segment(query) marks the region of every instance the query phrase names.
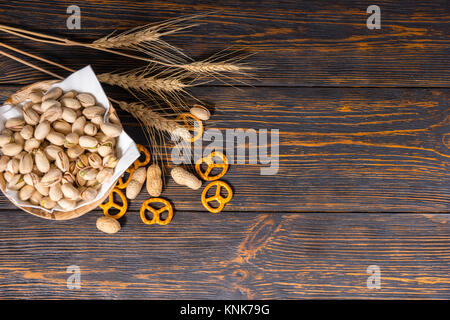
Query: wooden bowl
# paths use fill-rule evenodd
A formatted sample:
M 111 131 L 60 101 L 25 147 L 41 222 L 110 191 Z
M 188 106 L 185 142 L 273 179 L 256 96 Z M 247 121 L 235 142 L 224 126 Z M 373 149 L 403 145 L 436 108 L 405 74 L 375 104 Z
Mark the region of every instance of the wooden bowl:
M 94 202 L 73 210 L 65 212 L 55 211 L 52 213 L 36 208 L 17 206 L 22 210 L 36 216 L 47 219 L 54 220 L 67 220 L 77 218 L 99 206 L 108 196 L 112 191 L 116 183 L 114 183 L 110 189 L 106 193 L 104 197 Z M 7 99 L 4 104 L 18 104 L 24 101 L 32 90 L 41 90 L 45 91 L 49 89 L 49 87 L 60 80 L 50 80 L 46 81 L 41 81 L 25 87 L 20 90 Z M 3 176 L 3 173 L 0 173 L 0 190 L 5 194 L 6 186 L 6 182 Z M 110 105 L 109 113 L 115 114 L 116 112 L 114 108 Z

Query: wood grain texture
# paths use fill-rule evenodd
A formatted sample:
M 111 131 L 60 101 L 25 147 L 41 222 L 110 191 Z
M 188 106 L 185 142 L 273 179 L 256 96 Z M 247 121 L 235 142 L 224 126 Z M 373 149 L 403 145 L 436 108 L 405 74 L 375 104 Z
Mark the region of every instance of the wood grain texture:
M 280 129 L 280 166 L 277 175 L 262 176 L 260 170 L 264 165 L 234 164 L 224 178 L 235 189 L 235 196 L 224 210 L 229 211 L 255 211 L 262 212 L 293 211 L 342 212 L 346 211 L 391 212 L 449 212 L 449 180 L 450 151 L 447 140 L 449 115 L 448 111 L 449 91 L 445 89 L 416 89 L 274 88 L 237 90 L 233 88 L 207 87 L 194 90 L 195 95 L 208 101 L 211 97 L 215 103 L 214 114 L 206 127 L 221 130 L 238 128 L 251 129 Z M 196 191 L 175 184 L 172 179 L 168 179 L 163 195 L 172 200 L 178 210 L 204 211 L 200 201 L 201 189 Z M 120 116 L 126 130 L 137 143 L 146 144 L 142 131 L 132 117 L 121 111 Z M 143 191 L 136 201 L 131 201 L 130 207 L 136 211 L 149 195 Z M 0 96 L 6 96 L 16 87 L 0 90 Z M 2 204 L 6 208 L 13 207 L 2 197 Z M 211 142 L 205 141 L 204 147 Z
M 95 220 L 100 214 L 95 211 L 76 220 L 60 222 L 49 222 L 26 214 L 2 210 L 0 224 L 0 299 L 20 297 L 31 299 L 44 298 L 171 299 L 291 299 L 314 298 L 448 298 L 450 291 L 450 280 L 448 273 L 450 255 L 448 233 L 449 215 L 395 214 L 264 214 L 239 212 L 219 214 L 179 212 L 170 225 L 163 227 L 144 225 L 134 211 L 127 214 L 125 228 L 111 237 L 95 230 Z M 81 290 L 69 290 L 66 286 L 67 277 L 66 268 L 75 264 L 81 268 Z M 365 271 L 369 265 L 378 265 L 381 270 L 381 289 L 368 289 L 366 283 L 368 275 Z
M 366 1 L 285 1 L 281 2 L 265 1 L 221 1 L 203 0 L 198 1 L 76 1 L 81 10 L 82 30 L 67 30 L 66 25 L 68 3 L 64 1 L 3 1 L 0 5 L 0 23 L 41 31 L 77 40 L 89 42 L 106 35 L 115 30 L 123 31 L 137 26 L 186 15 L 213 13 L 200 19 L 202 25 L 178 35 L 166 37 L 169 42 L 180 47 L 193 58 L 202 58 L 231 46 L 237 48 L 248 48 L 259 53 L 248 61 L 260 69 L 256 74 L 260 81 L 247 79 L 248 84 L 268 86 L 400 86 L 427 87 L 432 86 L 449 87 L 449 41 L 448 37 L 449 21 L 448 2 L 444 0 L 429 2 L 405 1 L 377 1 L 381 9 L 381 30 L 370 30 L 366 27 L 367 7 L 374 3 Z M 124 64 L 123 59 L 80 48 L 70 48 L 42 45 L 0 34 L 0 40 L 43 55 L 75 69 L 92 63 L 97 72 L 111 71 Z M 0 57 L 0 62 L 6 62 L 9 69 L 14 70 L 19 66 Z M 134 61 L 128 61 L 128 66 L 135 65 Z M 33 79 L 41 78 L 37 72 Z

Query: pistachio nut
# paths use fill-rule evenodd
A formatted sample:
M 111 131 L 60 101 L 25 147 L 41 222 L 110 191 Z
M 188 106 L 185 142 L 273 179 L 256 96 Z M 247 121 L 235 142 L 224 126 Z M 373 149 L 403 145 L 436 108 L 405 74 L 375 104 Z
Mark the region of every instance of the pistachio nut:
M 78 134 L 72 132 L 68 134 L 67 134 L 65 138 L 64 147 L 69 148 L 76 146 L 78 144 L 79 138 Z
M 105 122 L 104 121 L 104 120 L 103 116 L 99 115 L 98 115 L 96 116 L 95 116 L 91 119 L 90 119 L 92 123 L 98 127 L 100 127 L 101 123 Z
M 85 189 L 81 192 L 81 199 L 85 201 L 90 201 L 94 200 L 97 195 L 97 191 L 95 188 L 89 187 Z
M 57 203 L 49 197 L 47 196 L 45 197 L 43 197 L 40 202 L 40 206 L 41 206 L 47 209 L 51 209 L 55 207 Z
M 41 143 L 39 139 L 38 141 L 36 138 L 30 138 L 32 139 L 28 139 L 25 141 L 24 148 L 25 151 L 30 153 L 31 152 L 35 149 L 39 148 L 39 147 Z
M 91 153 L 88 157 L 89 165 L 93 168 L 98 169 L 102 167 L 102 162 L 103 164 L 102 158 L 96 153 Z
M 61 181 L 62 179 L 62 172 L 57 168 L 50 168 L 50 170 L 42 177 L 41 182 L 43 185 L 49 187 Z
M 33 168 L 33 159 L 31 154 L 29 153 L 25 153 L 22 158 L 21 156 L 19 167 L 19 172 L 22 174 L 26 174 L 31 173 L 31 172 Z
M 55 105 L 51 107 L 50 107 L 43 112 L 40 119 L 41 122 L 45 120 L 49 121 L 51 123 L 57 120 L 61 119 L 63 112 L 61 106 L 57 106 Z
M 22 145 L 15 143 L 8 143 L 1 148 L 3 154 L 9 156 L 13 157 L 20 153 L 23 149 Z
M 37 205 L 39 205 L 42 199 L 42 196 L 36 189 L 32 194 L 29 200 L 32 204 Z
M 70 183 L 65 183 L 61 185 L 61 190 L 63 193 L 65 198 L 72 200 L 78 200 L 80 196 L 80 193 L 78 189 L 74 187 L 74 185 Z
M 18 174 L 19 172 L 20 165 L 20 161 L 17 159 L 13 158 L 9 160 L 6 167 L 6 171 L 10 172 L 14 174 Z
M 5 123 L 5 128 L 13 131 L 20 132 L 23 128 L 25 125 L 25 120 L 21 118 L 9 118 Z
M 58 152 L 63 151 L 63 150 L 60 146 L 52 145 L 47 145 L 49 146 L 45 147 L 44 151 L 47 156 L 48 159 L 51 160 L 56 160 Z
M 62 146 L 63 145 L 65 141 L 65 137 L 64 134 L 51 130 L 47 136 L 46 139 L 51 143 L 54 145 L 58 146 Z
M 83 107 L 89 107 L 95 105 L 96 101 L 94 97 L 90 94 L 86 93 L 81 93 L 76 96 L 76 97 Z
M 64 151 L 59 151 L 55 160 L 55 163 L 57 167 L 58 168 L 63 172 L 65 172 L 69 170 L 69 159 L 67 155 Z
M 61 183 L 69 183 L 74 184 L 76 181 L 74 174 L 71 172 L 65 172 L 62 178 Z
M 68 98 L 72 98 L 76 97 L 77 93 L 75 90 L 71 90 L 65 93 L 61 96 L 61 99 Z
M 105 122 L 100 125 L 101 130 L 103 131 L 106 136 L 116 138 L 114 137 L 118 137 L 121 133 L 122 131 L 122 127 L 119 125 L 114 124 L 107 122 Z
M 38 175 L 32 172 L 29 173 L 24 175 L 23 178 L 26 184 L 33 186 L 34 186 L 41 181 Z
M 2 147 L 7 144 L 13 142 L 13 138 L 12 135 L 7 135 L 3 134 L 1 135 L 0 136 L 0 147 Z
M 95 137 L 84 135 L 85 136 L 80 136 L 79 140 L 79 144 L 82 148 L 89 149 L 94 149 L 97 147 L 98 143 L 98 142 Z
M 86 108 L 82 110 L 83 115 L 88 119 L 90 120 L 94 118 L 95 117 L 104 115 L 106 110 L 103 107 L 99 106 L 89 106 L 91 107 L 86 107 Z
M 34 110 L 37 114 L 39 114 L 43 113 L 43 111 L 40 103 L 38 104 L 33 104 L 30 109 Z
M 87 123 L 84 128 L 84 132 L 85 134 L 90 136 L 94 136 L 96 135 L 98 130 L 96 126 L 92 123 Z
M 46 93 L 44 95 L 42 98 L 42 101 L 46 101 L 52 99 L 56 99 L 60 98 L 63 93 L 62 89 L 57 87 L 55 87 L 51 89 Z
M 27 140 L 32 138 L 34 133 L 34 127 L 30 125 L 26 124 L 20 132 L 20 134 L 24 140 Z
M 77 174 L 80 176 L 85 180 L 88 181 L 96 179 L 98 172 L 98 170 L 90 167 L 86 167 L 86 168 L 81 169 L 79 173 Z
M 116 112 L 111 112 L 109 115 L 109 121 L 114 124 L 118 125 L 122 125 L 121 124 L 120 120 Z
M 109 181 L 109 179 L 113 176 L 114 170 L 111 168 L 102 168 L 98 173 L 96 179 L 101 184 Z
M 24 120 L 27 124 L 32 125 L 36 125 L 39 123 L 40 117 L 38 113 L 34 110 L 32 108 L 28 108 L 23 110 Z
M 73 123 L 77 119 L 77 115 L 76 111 L 70 108 L 66 107 L 64 107 L 62 111 L 62 119 L 63 119 L 69 123 Z
M 75 159 L 79 157 L 84 151 L 85 150 L 78 145 L 76 145 L 67 149 L 67 154 L 70 159 Z
M 64 135 L 71 133 L 72 131 L 72 125 L 66 121 L 64 120 L 58 120 L 52 123 L 52 125 L 54 130 L 61 133 L 66 134 Z
M 115 168 L 117 166 L 118 160 L 114 155 L 110 154 L 103 158 L 103 166 L 109 168 Z
M 33 186 L 28 185 L 24 185 L 20 190 L 18 196 L 20 200 L 25 201 L 29 199 L 32 195 L 34 191 L 35 190 Z
M 49 188 L 49 197 L 54 201 L 58 201 L 62 199 L 63 197 L 63 193 L 61 189 L 61 185 L 62 184 L 58 183 Z
M 49 192 L 49 187 L 43 184 L 41 179 L 40 183 L 39 181 L 35 186 L 35 189 L 43 196 L 48 196 Z
M 62 105 L 65 107 L 76 110 L 81 108 L 81 104 L 80 103 L 77 99 L 71 98 L 63 98 L 65 99 L 61 99 Z
M 23 176 L 19 174 L 14 174 L 16 175 L 13 175 L 9 182 L 8 181 L 7 187 L 9 190 L 13 190 L 15 191 L 19 190 L 25 185 L 25 181 L 23 180 Z
M 50 122 L 45 120 L 44 121 L 38 124 L 35 129 L 34 133 L 34 137 L 39 140 L 44 140 L 47 136 L 49 133 L 51 129 Z
M 98 154 L 102 157 L 105 157 L 110 154 L 113 153 L 113 149 L 114 150 L 111 143 L 109 142 L 105 142 L 107 143 L 102 143 L 97 149 Z
M 8 171 L 6 171 L 3 173 L 3 177 L 4 177 L 6 182 L 10 182 L 12 178 L 14 175 L 14 174 Z
M 22 146 L 24 146 L 25 140 L 22 136 L 20 132 L 14 132 L 13 135 L 14 143 L 19 144 Z
M 47 101 L 43 101 L 40 107 L 42 112 L 43 113 L 49 109 L 53 107 L 61 107 L 61 103 L 59 101 L 53 100 L 45 100 Z
M 80 117 L 76 119 L 74 123 L 72 125 L 72 132 L 77 133 L 79 136 L 84 134 L 84 127 L 86 123 L 86 119 L 84 116 L 80 116 Z
M 49 160 L 44 152 L 40 149 L 37 149 L 35 153 L 35 163 L 38 170 L 43 173 L 47 173 L 50 169 L 50 164 Z
M 5 155 L 4 155 L 0 157 L 0 172 L 4 172 L 6 170 L 9 160 L 10 162 L 10 157 Z
M 12 136 L 13 133 L 12 130 L 5 128 L 3 128 L 0 133 L 1 135 Z
M 71 210 L 75 208 L 76 206 L 76 201 L 74 200 L 66 199 L 64 198 L 58 201 L 58 204 L 62 209 L 67 210 Z

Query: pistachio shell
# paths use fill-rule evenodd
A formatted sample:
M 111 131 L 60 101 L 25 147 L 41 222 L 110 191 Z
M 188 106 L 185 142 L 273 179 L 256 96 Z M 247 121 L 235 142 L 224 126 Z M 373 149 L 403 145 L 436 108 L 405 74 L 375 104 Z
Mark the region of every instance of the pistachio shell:
M 103 183 L 108 182 L 111 177 L 113 176 L 114 170 L 111 168 L 102 168 L 98 173 L 96 179 L 99 183 Z
M 1 135 L 12 136 L 13 133 L 12 130 L 5 128 L 3 129 L 2 129 L 0 133 Z
M 5 123 L 5 128 L 9 129 L 13 131 L 20 132 L 23 128 L 25 124 L 25 120 L 21 118 L 9 118 Z
M 91 153 L 88 157 L 89 164 L 92 168 L 96 168 L 97 169 L 102 167 L 102 158 L 96 153 Z
M 73 98 L 65 98 L 60 100 L 63 106 L 71 109 L 76 110 L 81 108 L 81 104 L 80 103 L 77 99 Z
M 10 182 L 12 178 L 14 175 L 14 174 L 8 171 L 5 171 L 3 174 L 4 179 L 5 177 L 6 182 Z
M 33 186 L 34 186 L 41 181 L 38 175 L 32 172 L 29 173 L 24 175 L 23 178 L 26 184 Z
M 72 200 L 78 200 L 80 196 L 80 193 L 78 189 L 74 187 L 71 183 L 65 183 L 61 185 L 61 190 L 63 193 L 65 198 Z
M 84 151 L 85 150 L 78 145 L 74 145 L 76 146 L 71 147 L 67 150 L 67 154 L 70 159 L 75 159 L 79 157 Z
M 61 146 L 64 144 L 65 140 L 65 136 L 61 133 L 60 133 L 53 130 L 47 135 L 46 139 L 51 143 L 57 146 Z
M 55 207 L 57 203 L 50 198 L 51 197 L 45 196 L 47 197 L 42 198 L 40 202 L 40 205 L 45 208 L 47 209 L 51 209 Z
M 23 149 L 22 145 L 15 143 L 11 143 L 4 145 L 1 150 L 4 155 L 10 156 L 14 156 L 20 153 Z
M 61 107 L 61 103 L 59 101 L 53 100 L 47 100 L 43 102 L 42 103 L 40 107 L 42 112 L 44 112 L 53 107 Z
M 40 103 L 36 104 L 33 104 L 30 109 L 31 109 L 37 113 L 37 114 L 41 114 L 43 111 Z
M 98 154 L 102 157 L 105 157 L 110 154 L 113 153 L 113 149 L 114 150 L 111 144 L 112 143 L 107 142 L 100 145 L 97 149 Z
M 117 166 L 118 160 L 114 155 L 110 154 L 103 158 L 103 166 L 109 168 L 115 168 Z
M 62 184 L 58 183 L 49 188 L 49 197 L 54 201 L 58 201 L 62 199 L 63 197 L 63 193 L 61 189 L 61 185 Z
M 77 115 L 76 111 L 70 108 L 66 107 L 65 106 L 62 110 L 62 119 L 63 119 L 69 123 L 73 123 L 77 119 Z
M 97 219 L 96 224 L 97 229 L 105 233 L 109 234 L 113 234 L 118 232 L 121 228 L 120 223 L 115 219 L 111 217 L 106 216 L 102 216 Z
M 13 158 L 9 160 L 6 167 L 6 171 L 10 172 L 14 174 L 18 174 L 19 172 L 20 165 L 20 161 L 17 159 Z
M 98 127 L 104 122 L 103 116 L 99 115 L 95 116 L 91 119 L 91 121 L 92 123 Z
M 31 152 L 35 149 L 39 148 L 41 142 L 35 138 L 31 138 L 26 140 L 24 146 L 24 150 L 27 152 Z
M 27 153 L 20 159 L 19 172 L 22 174 L 26 174 L 31 173 L 31 172 L 33 168 L 33 159 L 31 154 Z
M 81 93 L 77 95 L 77 98 L 83 107 L 89 107 L 95 105 L 96 101 L 94 97 L 90 94 L 86 93 Z
M 111 112 L 109 115 L 109 121 L 114 124 L 119 125 L 121 125 L 120 120 L 116 112 Z
M 43 173 L 47 173 L 50 169 L 50 163 L 46 155 L 43 151 L 39 149 L 35 153 L 35 163 L 38 170 Z
M 25 181 L 23 180 L 23 176 L 19 174 L 14 174 L 8 183 L 7 186 L 8 189 L 18 191 L 16 190 L 20 190 L 25 184 Z
M 101 130 L 103 131 L 106 136 L 113 137 L 113 138 L 117 137 L 121 134 L 122 130 L 122 127 L 118 125 L 107 122 L 106 123 L 102 123 L 100 126 Z
M 100 106 L 89 106 L 91 107 L 86 107 L 82 112 L 84 116 L 88 119 L 92 119 L 95 117 L 104 115 L 106 111 L 105 108 L 104 108 Z
M 79 136 L 84 134 L 84 127 L 86 123 L 86 119 L 84 116 L 80 116 L 82 117 L 77 118 L 73 124 L 72 125 L 72 132 L 77 133 Z
M 72 125 L 66 121 L 64 120 L 58 120 L 52 123 L 52 125 L 53 129 L 57 132 L 58 132 L 62 133 L 66 135 L 72 132 Z
M 37 205 L 39 205 L 42 199 L 42 196 L 36 189 L 32 194 L 29 200 L 32 204 Z
M 98 144 L 98 143 L 95 137 L 89 136 L 83 135 L 85 136 L 80 136 L 79 141 L 79 145 L 83 148 L 87 149 L 96 148 Z
M 30 125 L 26 124 L 20 132 L 21 135 L 24 140 L 27 140 L 32 138 L 34 133 L 34 127 Z
M 98 172 L 98 170 L 90 167 L 87 167 L 80 170 L 79 174 L 83 179 L 87 181 L 94 180 L 96 179 Z
M 3 134 L 1 135 L 0 136 L 0 147 L 2 147 L 7 144 L 13 142 L 13 138 L 12 135 L 7 135 Z
M 43 140 L 46 138 L 50 131 L 51 130 L 50 123 L 49 121 L 43 121 L 36 126 L 34 133 L 34 137 L 39 140 Z
M 14 142 L 14 143 L 19 144 L 22 146 L 24 146 L 25 140 L 20 133 L 21 132 L 14 132 L 13 136 Z
M 61 183 L 69 183 L 74 184 L 76 182 L 75 177 L 71 172 L 65 172 L 61 181 Z
M 58 204 L 62 209 L 67 210 L 71 210 L 75 208 L 76 206 L 76 201 L 74 200 L 66 199 L 64 198 L 58 201 Z
M 46 101 L 52 99 L 59 99 L 63 92 L 61 88 L 55 87 L 51 89 L 46 93 L 44 95 L 42 98 L 42 101 Z
M 35 189 L 40 192 L 42 196 L 48 196 L 49 192 L 49 187 L 43 184 L 41 179 L 40 183 L 39 181 L 35 186 Z
M 64 151 L 59 151 L 61 152 L 58 152 L 55 162 L 56 166 L 63 172 L 65 172 L 69 170 L 69 159 L 67 155 Z
M 87 123 L 84 128 L 84 132 L 85 134 L 90 136 L 94 136 L 96 135 L 98 130 L 96 126 L 92 123 Z
M 86 154 L 82 154 L 77 160 L 76 162 L 76 166 L 78 169 L 82 169 L 89 166 L 89 160 L 87 155 Z
M 6 170 L 8 162 L 10 161 L 10 157 L 5 155 L 0 157 L 0 172 L 4 172 Z
M 61 181 L 62 177 L 62 173 L 59 169 L 55 168 L 52 168 L 42 177 L 41 182 L 44 186 L 48 186 L 49 187 Z
M 89 187 L 87 188 L 81 192 L 81 199 L 85 201 L 89 201 L 94 200 L 97 195 L 97 190 L 91 187 Z
M 36 125 L 39 123 L 40 117 L 38 113 L 34 110 L 32 108 L 28 108 L 23 110 L 24 120 L 27 124 L 32 125 Z
M 76 146 L 78 144 L 79 138 L 78 134 L 74 133 L 71 133 L 67 135 L 66 136 L 64 144 L 64 147 L 69 148 Z
M 54 105 L 45 110 L 40 119 L 41 122 L 45 120 L 49 121 L 51 123 L 57 120 L 61 119 L 63 112 L 62 108 L 59 106 Z
M 54 145 L 50 145 L 46 147 L 45 147 L 44 151 L 48 159 L 52 160 L 56 160 L 56 159 L 58 152 L 63 151 L 63 149 L 59 146 Z
M 29 185 L 24 185 L 20 190 L 18 196 L 20 200 L 24 201 L 29 200 L 35 190 L 33 186 Z
M 32 103 L 36 104 L 37 103 L 41 103 L 42 101 L 43 96 L 43 92 L 39 91 L 32 91 L 29 96 L 29 100 L 30 99 Z
M 60 99 L 68 98 L 72 98 L 76 97 L 77 93 L 75 90 L 71 90 L 67 92 L 62 95 Z

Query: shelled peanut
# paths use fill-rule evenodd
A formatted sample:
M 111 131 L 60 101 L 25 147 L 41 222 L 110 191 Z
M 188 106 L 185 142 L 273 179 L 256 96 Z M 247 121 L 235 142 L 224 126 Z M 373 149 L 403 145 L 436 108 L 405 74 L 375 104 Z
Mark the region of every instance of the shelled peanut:
M 38 91 L 31 92 L 27 101 L 23 105 L 23 117 L 11 118 L 6 121 L 5 126 L 0 135 L 0 148 L 2 155 L 0 159 L 0 171 L 6 180 L 8 189 L 17 190 L 19 199 L 49 209 L 59 206 L 62 210 L 70 210 L 77 206 L 79 201 L 89 201 L 95 198 L 100 187 L 111 178 L 118 161 L 115 150 L 118 137 L 122 131 L 122 127 L 116 123 L 104 122 L 105 109 L 97 105 L 94 97 L 86 93 L 78 93 L 73 90 L 65 93 L 59 88 L 54 88 L 45 93 Z

